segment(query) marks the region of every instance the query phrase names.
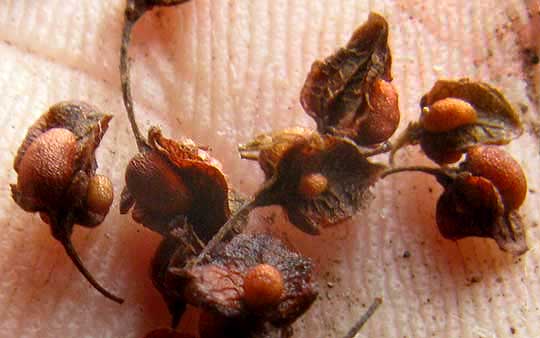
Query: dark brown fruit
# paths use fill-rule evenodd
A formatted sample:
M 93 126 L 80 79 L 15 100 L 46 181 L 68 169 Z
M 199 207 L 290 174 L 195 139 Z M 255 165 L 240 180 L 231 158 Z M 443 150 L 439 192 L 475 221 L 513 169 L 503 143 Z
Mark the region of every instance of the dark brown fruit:
M 170 163 L 159 154 L 153 151 L 149 151 L 144 153 L 140 153 L 133 157 L 126 170 L 126 182 L 130 192 L 138 204 L 148 209 L 167 215 L 179 215 L 184 214 L 191 208 L 192 202 L 192 193 L 185 184 L 181 176 L 176 173 Z
M 523 202 L 526 196 L 527 190 L 527 183 L 525 175 L 521 167 L 508 153 L 496 146 L 477 146 L 468 150 L 466 160 L 464 163 L 464 169 L 468 170 L 474 175 L 484 177 L 493 183 L 501 195 L 504 205 L 507 210 L 517 209 Z
M 245 277 L 243 286 L 244 290 L 244 300 L 250 307 L 258 309 L 264 308 L 275 305 L 279 303 L 284 291 L 284 285 L 283 278 L 279 270 L 268 264 L 259 264 L 249 269 Z
M 436 221 L 442 236 L 448 239 L 458 239 L 470 236 L 487 237 L 492 237 L 495 222 L 500 213 L 498 207 L 498 202 L 500 198 L 493 185 L 489 180 L 476 176 L 472 176 L 462 179 L 459 184 L 451 186 L 445 190 L 437 202 L 436 213 Z

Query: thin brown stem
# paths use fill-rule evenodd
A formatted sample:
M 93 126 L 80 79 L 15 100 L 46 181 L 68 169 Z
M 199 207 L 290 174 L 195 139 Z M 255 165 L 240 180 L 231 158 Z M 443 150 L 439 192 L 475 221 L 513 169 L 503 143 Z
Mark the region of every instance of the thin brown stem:
M 368 320 L 371 318 L 378 308 L 382 303 L 382 298 L 377 297 L 373 302 L 368 309 L 353 326 L 349 331 L 343 338 L 351 338 L 355 337 Z
M 428 167 L 420 166 L 410 166 L 406 167 L 400 167 L 388 169 L 384 171 L 381 175 L 381 178 L 384 178 L 390 175 L 403 172 L 413 172 L 411 171 L 421 172 L 432 175 L 437 177 L 445 173 L 439 168 Z
M 85 267 L 73 246 L 71 240 L 68 235 L 64 238 L 59 240 L 63 246 L 67 254 L 70 258 L 79 271 L 96 290 L 106 297 L 120 304 L 121 304 L 125 301 L 123 299 L 113 294 L 107 290 L 99 284 Z
M 144 137 L 141 133 L 136 121 L 133 106 L 133 100 L 131 92 L 130 77 L 130 70 L 129 57 L 128 53 L 132 30 L 138 18 L 134 13 L 133 5 L 132 1 L 128 1 L 126 9 L 124 26 L 122 36 L 120 54 L 120 72 L 122 91 L 124 104 L 127 112 L 128 117 L 139 151 L 143 151 L 146 146 L 146 141 Z
M 391 143 L 389 142 L 385 142 L 373 149 L 371 149 L 368 151 L 362 153 L 363 156 L 367 158 L 370 157 L 385 153 L 386 153 L 392 150 L 393 147 Z
M 256 207 L 256 203 L 252 200 L 251 200 L 244 203 L 236 212 L 219 230 L 206 245 L 199 255 L 188 263 L 186 269 L 189 269 L 201 263 L 220 243 L 236 234 L 240 233 L 247 227 L 250 212 Z

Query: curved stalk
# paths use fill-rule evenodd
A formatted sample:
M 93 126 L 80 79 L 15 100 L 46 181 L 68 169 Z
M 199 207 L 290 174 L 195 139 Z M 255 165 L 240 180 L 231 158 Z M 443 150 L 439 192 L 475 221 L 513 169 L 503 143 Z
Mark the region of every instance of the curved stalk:
M 132 29 L 141 14 L 134 6 L 133 1 L 128 1 L 128 2 L 125 12 L 125 20 L 122 35 L 120 54 L 120 72 L 123 100 L 127 113 L 127 114 L 139 151 L 143 151 L 146 146 L 146 140 L 142 135 L 136 121 L 133 106 L 133 100 L 131 92 L 130 77 L 130 69 L 128 52 Z
M 85 267 L 73 246 L 71 240 L 66 234 L 63 238 L 57 238 L 61 243 L 65 250 L 67 254 L 70 258 L 79 271 L 94 288 L 107 298 L 120 304 L 121 304 L 125 301 L 123 299 L 113 294 L 107 290 L 99 284 Z
M 410 166 L 408 167 L 400 167 L 388 169 L 382 172 L 381 177 L 381 179 L 394 174 L 404 172 L 410 172 L 412 171 L 421 172 L 432 175 L 436 177 L 442 176 L 440 175 L 445 173 L 439 168 L 428 167 L 420 166 Z

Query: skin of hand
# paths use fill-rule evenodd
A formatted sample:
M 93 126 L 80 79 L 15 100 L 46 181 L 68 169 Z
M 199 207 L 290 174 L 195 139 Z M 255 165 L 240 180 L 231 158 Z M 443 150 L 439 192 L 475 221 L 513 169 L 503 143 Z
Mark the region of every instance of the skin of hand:
M 251 222 L 269 228 L 316 262 L 321 296 L 295 327 L 295 337 L 341 337 L 375 297 L 382 297 L 385 302 L 357 337 L 534 337 L 540 330 L 538 225 L 540 221 L 539 128 L 539 67 L 530 60 L 530 51 L 539 53 L 534 37 L 540 30 L 539 1 L 467 1 L 407 0 L 400 1 L 304 0 L 195 0 L 180 6 L 154 10 L 146 14 L 135 26 L 130 53 L 133 61 L 131 77 L 137 117 L 142 129 L 158 124 L 169 137 L 187 136 L 212 149 L 212 154 L 222 161 L 232 184 L 245 193 L 254 193 L 263 178 L 256 163 L 239 160 L 235 147 L 258 133 L 298 125 L 315 126 L 299 105 L 299 92 L 312 62 L 328 55 L 344 43 L 372 9 L 384 15 L 389 22 L 394 84 L 398 90 L 402 117 L 399 132 L 420 113 L 417 102 L 438 78 L 472 77 L 499 87 L 522 114 L 527 132 L 518 140 L 505 147 L 526 170 L 530 190 L 521 212 L 528 227 L 529 252 L 518 259 L 501 252 L 493 241 L 473 238 L 454 242 L 443 239 L 435 227 L 435 201 L 441 190 L 432 178 L 415 173 L 401 174 L 378 183 L 373 190 L 375 197 L 370 206 L 347 223 L 324 231 L 320 237 L 309 237 L 283 221 L 283 215 L 277 207 L 256 211 Z M 168 325 L 170 318 L 164 303 L 148 278 L 149 263 L 160 237 L 118 212 L 118 198 L 124 183 L 124 168 L 136 149 L 121 99 L 118 66 L 124 1 L 66 0 L 9 0 L 0 2 L 0 117 L 2 121 L 2 140 L 0 218 L 3 227 L 0 233 L 0 328 L 4 337 L 141 337 L 150 329 Z M 127 300 L 120 306 L 99 295 L 81 276 L 37 215 L 25 213 L 11 200 L 8 184 L 17 181 L 11 163 L 27 129 L 51 104 L 68 99 L 85 100 L 115 116 L 97 154 L 100 172 L 111 177 L 117 197 L 103 225 L 91 230 L 76 227 L 72 240 L 89 270 L 106 287 Z M 412 146 L 398 155 L 397 164 L 431 164 Z M 182 329 L 195 319 L 183 319 Z

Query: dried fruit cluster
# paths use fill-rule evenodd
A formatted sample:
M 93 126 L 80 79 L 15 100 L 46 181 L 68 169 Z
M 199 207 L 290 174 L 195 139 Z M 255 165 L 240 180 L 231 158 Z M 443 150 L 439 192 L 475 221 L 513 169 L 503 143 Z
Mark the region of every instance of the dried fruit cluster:
M 419 120 L 409 125 L 394 147 L 393 153 L 403 146 L 409 144 L 419 144 L 426 155 L 432 160 L 443 166 L 436 168 L 414 167 L 395 168 L 384 174 L 407 171 L 422 171 L 434 175 L 445 190 L 437 202 L 436 221 L 442 235 L 446 238 L 454 240 L 471 236 L 494 238 L 500 248 L 515 255 L 520 255 L 528 250 L 524 226 L 517 210 L 524 201 L 527 193 L 527 181 L 521 166 L 507 153 L 498 147 L 520 136 L 523 130 L 519 117 L 501 93 L 488 84 L 462 79 L 457 81 L 441 80 L 422 99 L 420 104 L 422 110 Z M 447 165 L 461 160 L 465 153 L 465 159 L 453 167 Z
M 445 190 L 437 202 L 436 221 L 443 236 L 452 239 L 474 236 L 494 238 L 502 250 L 517 254 L 526 252 L 525 231 L 517 210 L 525 199 L 527 188 L 526 177 L 518 163 L 498 147 L 521 135 L 522 127 L 519 118 L 503 95 L 489 85 L 464 79 L 456 81 L 439 81 L 421 100 L 420 120 L 411 124 L 392 146 L 388 141 L 398 127 L 400 117 L 397 92 L 391 83 L 391 55 L 388 44 L 388 25 L 381 15 L 371 13 L 366 23 L 355 31 L 347 45 L 324 60 L 313 63 L 300 96 L 302 107 L 317 123 L 317 130 L 296 127 L 260 135 L 238 148 L 242 158 L 258 161 L 265 175 L 265 182 L 253 198 L 245 199 L 231 187 L 218 161 L 190 139 L 172 140 L 163 136 L 158 128 L 152 126 L 146 138 L 142 136 L 135 119 L 129 79 L 128 48 L 132 26 L 148 10 L 156 6 L 171 6 L 188 0 L 127 0 L 120 66 L 124 102 L 139 151 L 128 163 L 120 205 L 122 215 L 132 210 L 133 220 L 164 236 L 152 261 L 150 276 L 172 313 L 172 328 L 176 327 L 187 304 L 201 309 L 199 332 L 201 337 L 291 337 L 290 325 L 307 310 L 318 296 L 311 260 L 288 249 L 279 239 L 263 234 L 244 234 L 248 214 L 257 206 L 278 205 L 283 207 L 291 223 L 308 234 L 318 235 L 322 228 L 336 225 L 350 218 L 369 202 L 371 186 L 381 178 L 403 171 L 421 171 L 434 175 Z M 111 118 L 86 103 L 65 101 L 54 106 L 31 127 L 16 157 L 14 167 L 18 175 L 17 185 L 12 185 L 13 199 L 26 211 L 39 213 L 83 275 L 104 295 L 118 302 L 122 301 L 99 285 L 82 265 L 72 246 L 70 238 L 74 224 L 92 227 L 99 225 L 108 212 L 113 198 L 111 182 L 105 177 L 95 174 L 97 165 L 94 154 Z M 390 164 L 397 149 L 410 144 L 419 144 L 426 155 L 440 167 L 389 167 L 369 160 L 372 155 L 390 152 Z M 170 330 L 159 329 L 149 333 L 147 337 L 190 337 Z M 368 312 L 346 336 L 353 337 L 381 301 L 377 300 Z M 455 166 L 446 166 L 460 161 L 465 153 L 465 159 Z

